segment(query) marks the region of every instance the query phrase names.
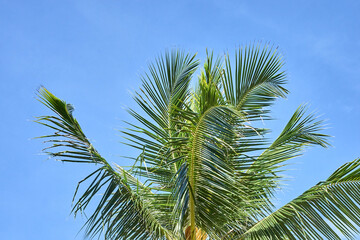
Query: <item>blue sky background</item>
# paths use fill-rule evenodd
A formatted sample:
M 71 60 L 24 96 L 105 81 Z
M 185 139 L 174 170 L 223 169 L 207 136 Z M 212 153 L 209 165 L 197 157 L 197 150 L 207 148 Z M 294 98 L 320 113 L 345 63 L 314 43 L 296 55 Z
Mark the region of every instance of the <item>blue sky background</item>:
M 278 45 L 285 58 L 289 81 L 288 88 L 291 92 L 287 100 L 279 100 L 274 108 L 274 116 L 277 120 L 265 125 L 274 129 L 274 136 L 280 131 L 298 105 L 307 102 L 328 120 L 329 128 L 327 132 L 335 137 L 331 139 L 333 147 L 329 149 L 312 148 L 307 151 L 304 156 L 293 161 L 292 170 L 287 173 L 291 178 L 279 196 L 279 206 L 328 176 L 339 166 L 360 156 L 360 34 L 359 1 L 226 1 L 98 1 L 90 0 L 34 1 L 0 0 L 0 106 L 1 110 L 0 139 L 0 230 L 2 239 L 82 239 L 82 233 L 76 236 L 85 219 L 80 217 L 75 220 L 70 214 L 72 196 L 78 181 L 87 175 L 91 169 L 85 165 L 64 164 L 51 160 L 39 153 L 44 146 L 40 140 L 30 139 L 50 132 L 46 129 L 32 122 L 34 117 L 50 113 L 35 98 L 37 88 L 42 84 L 59 97 L 75 105 L 74 114 L 96 147 L 109 161 L 124 165 L 130 164 L 118 156 L 132 153 L 118 142 L 122 140 L 116 130 L 125 125 L 120 120 L 130 120 L 125 108 L 135 107 L 130 92 L 139 88 L 139 77 L 146 69 L 147 64 L 166 49 L 179 48 L 195 53 L 203 60 L 206 48 L 213 49 L 218 55 L 228 51 L 232 54 L 236 47 L 258 41 L 269 42 Z

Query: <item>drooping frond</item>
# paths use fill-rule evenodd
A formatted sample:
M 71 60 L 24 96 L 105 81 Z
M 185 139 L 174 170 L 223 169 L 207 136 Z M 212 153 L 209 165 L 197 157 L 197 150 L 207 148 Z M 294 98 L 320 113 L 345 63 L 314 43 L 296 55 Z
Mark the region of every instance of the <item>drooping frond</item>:
M 88 219 L 85 226 L 87 236 L 94 237 L 104 232 L 107 239 L 171 239 L 172 237 L 167 228 L 168 223 L 159 221 L 161 215 L 154 206 L 155 200 L 152 195 L 151 191 L 125 170 L 120 167 L 114 168 L 99 154 L 84 134 L 76 119 L 72 116 L 71 105 L 67 104 L 63 101 L 56 97 L 45 88 L 41 88 L 39 92 L 39 100 L 57 115 L 39 117 L 36 122 L 46 126 L 56 131 L 54 134 L 40 137 L 47 138 L 47 142 L 52 144 L 47 150 L 50 155 L 62 161 L 67 162 L 94 163 L 100 167 L 79 183 L 89 181 L 89 186 L 75 202 L 73 210 L 75 214 L 84 211 L 92 200 L 96 203 L 96 195 L 103 194 L 95 210 Z M 77 194 L 77 189 L 73 198 L 75 199 Z
M 232 236 L 231 239 L 313 239 L 341 239 L 340 233 L 349 239 L 355 239 L 353 234 L 359 234 L 358 227 L 360 227 L 360 194 L 359 190 L 360 184 L 360 158 L 345 164 L 338 169 L 325 181 L 319 183 L 270 215 L 261 220 L 246 231 L 245 233 L 238 237 Z M 335 232 L 334 228 L 339 230 Z

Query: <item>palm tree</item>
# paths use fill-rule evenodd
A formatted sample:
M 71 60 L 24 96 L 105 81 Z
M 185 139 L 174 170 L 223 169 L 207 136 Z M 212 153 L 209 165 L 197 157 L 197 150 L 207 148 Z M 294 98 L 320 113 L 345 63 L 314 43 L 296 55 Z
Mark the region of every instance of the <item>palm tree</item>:
M 84 227 L 86 236 L 90 238 L 103 235 L 108 239 L 252 239 L 340 239 L 342 235 L 349 239 L 353 239 L 360 224 L 360 159 L 344 164 L 327 179 L 322 181 L 279 209 L 274 209 L 274 195 L 284 179 L 281 174 L 287 161 L 302 154 L 305 147 L 316 145 L 328 147 L 327 135 L 323 134 L 323 122 L 313 114 L 306 114 L 307 106 L 299 106 L 278 137 L 272 142 L 263 136 L 270 131 L 262 127 L 262 122 L 270 119 L 269 106 L 278 98 L 284 98 L 289 91 L 284 87 L 286 80 L 282 58 L 277 49 L 270 46 L 258 44 L 236 50 L 235 57 L 214 58 L 212 53 L 208 53 L 204 66 L 199 75 L 196 87 L 192 90 L 191 82 L 199 64 L 195 56 L 179 51 L 168 52 L 149 65 L 149 70 L 142 78 L 142 87 L 133 95 L 142 112 L 129 109 L 130 115 L 135 118 L 135 123 L 127 123 L 129 127 L 123 132 L 127 145 L 138 153 L 136 158 L 131 158 L 131 167 L 123 167 L 110 163 L 100 155 L 83 132 L 79 124 L 72 114 L 73 108 L 44 88 L 39 89 L 39 100 L 55 113 L 50 116 L 39 117 L 36 121 L 55 130 L 54 134 L 43 136 L 51 144 L 46 151 L 52 156 L 65 162 L 96 164 L 97 169 L 78 184 L 87 184 L 87 189 L 79 196 L 77 188 L 74 197 L 73 214 L 82 213 L 90 205 L 95 206 Z

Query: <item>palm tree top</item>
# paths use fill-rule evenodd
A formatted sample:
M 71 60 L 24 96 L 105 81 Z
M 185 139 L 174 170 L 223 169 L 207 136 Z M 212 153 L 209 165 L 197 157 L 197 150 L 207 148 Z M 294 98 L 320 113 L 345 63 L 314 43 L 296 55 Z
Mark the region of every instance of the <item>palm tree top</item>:
M 96 208 L 87 219 L 84 228 L 87 237 L 105 236 L 105 239 L 321 239 L 341 239 L 339 232 L 349 239 L 353 239 L 360 224 L 360 193 L 357 189 L 360 184 L 360 160 L 357 159 L 342 166 L 327 179 L 319 183 L 279 209 L 275 209 L 273 203 L 277 190 L 284 179 L 282 172 L 289 159 L 300 156 L 306 147 L 316 145 L 328 148 L 328 135 L 323 133 L 324 123 L 313 113 L 308 114 L 307 105 L 302 105 L 296 110 L 277 138 L 272 142 L 264 136 L 271 131 L 263 127 L 263 122 L 271 119 L 270 107 L 277 98 L 285 98 L 289 92 L 285 87 L 287 82 L 283 59 L 276 48 L 266 45 L 254 44 L 236 50 L 233 59 L 229 54 L 216 58 L 209 51 L 198 77 L 194 77 L 199 65 L 196 55 L 177 50 L 167 52 L 150 65 L 148 71 L 141 77 L 142 85 L 133 96 L 141 111 L 129 109 L 129 113 L 134 119 L 122 133 L 130 149 L 137 151 L 137 157 L 129 157 L 131 167 L 123 167 L 113 164 L 101 156 L 83 132 L 73 113 L 74 107 L 58 98 L 45 88 L 39 90 L 39 100 L 53 111 L 54 115 L 38 117 L 36 121 L 52 129 L 55 133 L 43 136 L 50 145 L 45 151 L 52 156 L 65 162 L 88 163 L 96 164 L 98 168 L 78 184 L 87 184 L 87 189 L 80 194 L 76 188 L 73 203 L 73 214 L 83 213 L 90 202 L 95 202 Z M 196 81 L 196 86 L 192 88 L 191 81 Z

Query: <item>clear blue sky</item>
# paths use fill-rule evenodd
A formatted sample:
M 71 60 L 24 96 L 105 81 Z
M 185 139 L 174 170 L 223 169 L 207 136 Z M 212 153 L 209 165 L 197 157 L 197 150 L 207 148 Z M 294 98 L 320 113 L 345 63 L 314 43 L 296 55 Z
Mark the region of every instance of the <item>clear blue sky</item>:
M 277 204 L 283 204 L 319 181 L 324 179 L 339 166 L 360 156 L 360 34 L 359 1 L 292 1 L 238 1 L 102 1 L 84 0 L 40 1 L 0 0 L 0 106 L 1 110 L 0 139 L 0 226 L 1 238 L 9 240 L 22 239 L 82 239 L 82 233 L 75 237 L 85 218 L 78 217 L 75 221 L 70 214 L 72 195 L 78 182 L 91 170 L 85 165 L 62 164 L 39 154 L 44 146 L 41 141 L 30 139 L 50 132 L 30 121 L 36 116 L 50 113 L 34 99 L 36 90 L 42 84 L 55 94 L 73 104 L 76 108 L 74 114 L 82 125 L 85 132 L 100 152 L 112 162 L 124 165 L 129 164 L 117 156 L 128 154 L 128 150 L 119 143 L 121 139 L 117 131 L 129 117 L 124 109 L 135 105 L 129 93 L 139 87 L 139 75 L 146 70 L 147 63 L 166 49 L 181 48 L 191 52 L 198 52 L 200 58 L 204 57 L 206 48 L 213 49 L 216 53 L 233 52 L 236 47 L 260 40 L 277 44 L 285 57 L 289 80 L 288 88 L 291 92 L 287 100 L 279 100 L 274 109 L 274 116 L 277 120 L 267 125 L 277 133 L 300 103 L 309 102 L 312 110 L 317 110 L 330 123 L 327 132 L 335 137 L 331 140 L 334 147 L 327 149 L 314 148 L 307 151 L 304 156 L 293 161 L 292 171 L 287 173 L 293 177 L 280 195 L 281 199 Z

